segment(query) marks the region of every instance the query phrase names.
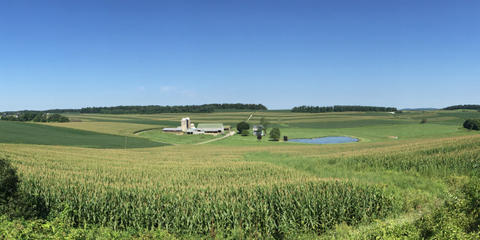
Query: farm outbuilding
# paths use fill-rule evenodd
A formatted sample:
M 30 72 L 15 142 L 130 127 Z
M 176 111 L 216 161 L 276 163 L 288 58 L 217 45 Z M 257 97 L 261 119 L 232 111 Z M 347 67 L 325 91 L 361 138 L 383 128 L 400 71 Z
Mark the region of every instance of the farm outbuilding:
M 197 129 L 205 133 L 224 133 L 224 127 L 222 123 L 199 123 L 197 127 Z
M 191 122 L 189 117 L 185 117 L 187 118 L 182 118 L 181 121 L 181 129 L 183 132 L 187 132 L 188 130 L 191 126 Z
M 176 127 L 178 128 L 163 128 L 163 131 L 166 132 L 182 132 L 182 128 L 180 127 Z

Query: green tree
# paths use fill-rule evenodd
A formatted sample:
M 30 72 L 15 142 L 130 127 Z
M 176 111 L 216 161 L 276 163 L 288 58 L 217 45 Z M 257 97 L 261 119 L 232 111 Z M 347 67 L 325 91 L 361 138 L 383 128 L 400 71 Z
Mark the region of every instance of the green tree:
M 468 119 L 463 123 L 463 127 L 467 129 L 474 130 L 480 130 L 480 119 Z
M 250 125 L 247 122 L 243 121 L 239 123 L 238 122 L 237 127 L 238 133 L 242 133 L 243 130 L 248 130 L 250 129 Z
M 46 115 L 47 114 L 37 114 L 33 120 L 35 122 L 47 122 Z
M 279 128 L 272 128 L 272 130 L 270 132 L 270 138 L 275 141 L 278 141 L 280 138 L 281 134 Z
M 244 130 L 241 131 L 241 135 L 244 136 L 249 136 L 250 134 L 249 130 L 244 129 Z
M 66 117 L 59 114 L 52 114 L 48 116 L 47 121 L 50 122 L 69 122 L 69 119 Z
M 267 130 L 270 124 L 270 122 L 264 117 L 262 117 L 260 121 L 260 125 L 264 126 L 263 127 L 262 130 L 266 136 L 267 133 Z
M 470 119 L 468 119 L 464 121 L 463 126 L 464 128 L 468 129 L 472 129 L 473 123 L 474 122 Z
M 480 130 L 480 120 L 475 120 L 473 125 L 472 130 L 478 130 L 476 131 Z

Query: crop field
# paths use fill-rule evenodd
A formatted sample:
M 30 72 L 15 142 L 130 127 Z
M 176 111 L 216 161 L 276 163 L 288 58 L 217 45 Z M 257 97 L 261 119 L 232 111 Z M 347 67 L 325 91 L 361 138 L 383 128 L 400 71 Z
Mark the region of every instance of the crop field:
M 165 145 L 166 144 L 151 141 L 147 139 L 135 137 L 128 137 L 91 131 L 81 130 L 59 127 L 37 124 L 17 122 L 0 121 L 0 129 L 1 133 L 0 138 L 0 142 L 5 143 L 14 143 L 31 144 L 50 145 L 73 146 L 83 147 L 104 148 L 123 148 L 130 147 L 134 148 L 143 147 L 153 147 Z
M 236 135 L 201 145 L 196 143 L 223 137 L 179 135 L 161 132 L 162 127 L 177 127 L 182 117 L 190 117 L 194 123 L 221 123 L 234 127 L 238 122 L 247 120 L 252 112 L 132 115 L 84 114 L 65 114 L 74 121 L 67 123 L 24 123 L 0 121 L 0 158 L 10 159 L 21 175 L 21 189 L 44 200 L 51 216 L 60 216 L 74 228 L 103 227 L 117 231 L 135 232 L 134 237 L 139 237 L 143 231 L 162 230 L 176 238 L 205 239 L 224 237 L 294 239 L 342 238 L 361 239 L 385 224 L 396 226 L 412 223 L 437 208 L 447 199 L 454 183 L 480 177 L 480 135 L 478 131 L 469 131 L 462 128 L 463 121 L 468 118 L 480 118 L 480 111 L 409 111 L 397 114 L 352 112 L 336 113 L 294 113 L 283 111 L 255 112 L 248 123 L 257 125 L 262 117 L 270 121 L 269 128 L 278 127 L 283 135 L 290 139 L 330 136 L 351 136 L 361 141 L 353 143 L 320 145 L 271 141 L 266 137 L 259 141 L 255 136 Z M 349 235 L 341 235 L 346 228 Z

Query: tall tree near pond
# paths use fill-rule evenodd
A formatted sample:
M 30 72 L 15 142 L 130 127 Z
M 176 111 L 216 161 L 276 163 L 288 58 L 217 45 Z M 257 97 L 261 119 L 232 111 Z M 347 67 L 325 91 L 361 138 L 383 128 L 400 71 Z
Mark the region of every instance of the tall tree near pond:
M 272 130 L 270 132 L 270 138 L 275 141 L 279 141 L 281 134 L 279 128 L 272 128 Z

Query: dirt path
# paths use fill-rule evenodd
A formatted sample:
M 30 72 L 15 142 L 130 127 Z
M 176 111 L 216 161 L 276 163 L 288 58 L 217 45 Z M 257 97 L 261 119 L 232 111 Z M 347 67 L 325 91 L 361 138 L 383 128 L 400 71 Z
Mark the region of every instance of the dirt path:
M 230 131 L 228 134 L 222 137 L 209 140 L 202 142 L 194 144 L 196 145 L 200 145 L 209 143 L 220 140 L 224 139 L 231 136 L 235 135 L 237 133 L 234 131 Z
M 246 121 L 247 122 L 252 118 L 255 112 L 252 112 Z

